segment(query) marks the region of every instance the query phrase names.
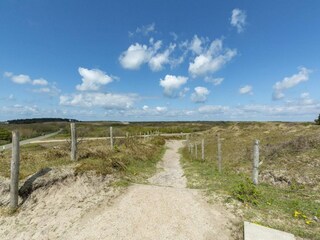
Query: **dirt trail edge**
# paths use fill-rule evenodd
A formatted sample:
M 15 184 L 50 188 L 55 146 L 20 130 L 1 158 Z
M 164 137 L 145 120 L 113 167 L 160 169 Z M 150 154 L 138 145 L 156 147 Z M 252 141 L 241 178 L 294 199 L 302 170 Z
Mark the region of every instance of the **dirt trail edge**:
M 170 239 L 179 240 L 194 239 L 198 240 L 203 239 L 231 239 L 231 232 L 228 227 L 228 214 L 219 207 L 210 206 L 203 200 L 200 192 L 185 188 L 186 184 L 186 180 L 179 162 L 180 155 L 178 151 L 182 146 L 182 141 L 168 141 L 166 145 L 168 148 L 162 160 L 158 166 L 164 170 L 149 179 L 150 185 L 133 185 L 111 206 L 107 206 L 86 218 L 76 223 L 69 231 L 64 234 L 64 239 L 118 239 Z

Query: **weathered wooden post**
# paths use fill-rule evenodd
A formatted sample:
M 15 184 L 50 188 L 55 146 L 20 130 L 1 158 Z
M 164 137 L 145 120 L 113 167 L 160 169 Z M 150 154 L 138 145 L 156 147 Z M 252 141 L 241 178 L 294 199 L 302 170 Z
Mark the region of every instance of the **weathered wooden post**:
M 11 173 L 10 192 L 10 208 L 12 209 L 16 209 L 18 205 L 18 191 L 19 175 L 20 155 L 19 137 L 19 132 L 17 131 L 13 131 L 12 134 L 12 150 L 11 169 Z
M 196 160 L 198 157 L 198 145 L 197 147 L 198 144 L 196 142 L 195 147 L 195 154 Z
M 72 161 L 76 161 L 77 159 L 77 137 L 75 123 L 71 123 L 70 125 L 71 131 L 71 159 Z
M 193 156 L 193 144 L 191 144 L 191 156 Z
M 255 140 L 254 142 L 253 157 L 253 166 L 252 179 L 254 184 L 257 185 L 258 185 L 258 180 L 259 168 L 258 170 L 259 166 L 259 140 Z
M 217 151 L 218 165 L 218 170 L 221 174 L 222 168 L 222 161 L 221 146 L 221 142 L 220 135 L 218 132 L 217 139 L 217 149 L 218 147 Z
M 111 125 L 110 130 L 110 144 L 112 151 L 114 147 L 113 136 L 113 128 Z
M 201 146 L 202 150 L 202 154 L 201 157 L 203 161 L 205 160 L 205 156 L 204 147 L 204 139 L 202 139 Z

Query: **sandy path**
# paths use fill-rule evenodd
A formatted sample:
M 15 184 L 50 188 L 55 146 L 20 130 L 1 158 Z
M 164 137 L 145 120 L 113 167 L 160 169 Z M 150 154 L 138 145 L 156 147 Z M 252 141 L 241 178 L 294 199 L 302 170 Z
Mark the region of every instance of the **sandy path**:
M 134 185 L 129 188 L 128 192 L 119 198 L 115 204 L 102 209 L 98 209 L 95 213 L 75 224 L 67 233 L 63 239 L 140 239 L 198 239 L 231 239 L 230 232 L 227 227 L 227 218 L 221 208 L 215 208 L 207 204 L 202 198 L 202 194 L 195 190 L 186 189 L 186 180 L 179 162 L 179 155 L 178 150 L 182 145 L 182 141 L 171 141 L 166 143 L 168 148 L 165 154 L 163 160 L 159 165 L 163 170 L 148 180 L 153 185 Z
M 113 178 L 107 179 L 93 175 L 74 177 L 69 178 L 46 189 L 37 189 L 24 204 L 19 212 L 13 216 L 7 217 L 0 216 L 0 240 L 13 239 L 64 239 L 68 240 L 77 239 L 100 239 L 117 240 L 126 239 L 130 240 L 153 239 L 181 240 L 192 239 L 196 240 L 207 239 L 232 239 L 228 224 L 230 217 L 223 207 L 207 204 L 200 191 L 185 188 L 186 180 L 179 162 L 179 155 L 178 150 L 182 145 L 182 141 L 168 141 L 167 150 L 162 161 L 158 164 L 159 172 L 149 179 L 150 185 L 132 185 L 126 192 L 119 196 L 120 192 L 107 185 Z

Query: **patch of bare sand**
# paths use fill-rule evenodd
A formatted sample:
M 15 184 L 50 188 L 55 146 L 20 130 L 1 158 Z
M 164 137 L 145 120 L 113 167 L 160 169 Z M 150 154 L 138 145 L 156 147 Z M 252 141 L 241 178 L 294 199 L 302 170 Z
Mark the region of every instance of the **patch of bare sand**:
M 203 239 L 231 239 L 231 231 L 229 228 L 229 219 L 233 217 L 220 206 L 216 206 L 210 205 L 205 202 L 201 193 L 196 190 L 186 189 L 186 180 L 179 162 L 180 157 L 178 150 L 182 145 L 182 141 L 167 141 L 168 148 L 161 163 L 157 167 L 164 169 L 148 180 L 150 183 L 156 185 L 134 185 L 129 188 L 128 192 L 119 198 L 115 204 L 104 209 L 99 209 L 96 215 L 92 215 L 75 224 L 71 230 L 64 236 L 64 239 L 162 239 L 172 239 L 179 240 L 192 239 L 196 240 Z
M 182 145 L 182 141 L 168 141 L 166 145 L 168 148 L 164 156 L 163 161 L 158 164 L 159 171 L 156 175 L 149 179 L 150 185 L 133 185 L 123 194 L 114 200 L 114 197 L 119 194 L 114 189 L 107 187 L 106 180 L 96 176 L 85 176 L 69 178 L 46 189 L 37 189 L 31 196 L 16 215 L 9 217 L 0 217 L 0 233 L 1 239 L 104 239 L 112 240 L 130 239 L 172 239 L 176 240 L 195 239 L 222 239 L 232 239 L 229 220 L 233 218 L 221 205 L 208 205 L 200 191 L 185 188 L 186 180 L 179 162 L 180 157 L 178 150 Z
M 69 177 L 60 182 L 56 182 L 52 185 L 45 188 L 40 188 L 34 191 L 24 204 L 20 208 L 17 213 L 11 216 L 0 216 L 0 240 L 24 239 L 26 240 L 33 239 L 62 239 L 66 231 L 78 221 L 92 209 L 103 203 L 104 204 L 119 195 L 119 191 L 107 186 L 113 178 L 105 178 L 89 174 L 87 175 Z

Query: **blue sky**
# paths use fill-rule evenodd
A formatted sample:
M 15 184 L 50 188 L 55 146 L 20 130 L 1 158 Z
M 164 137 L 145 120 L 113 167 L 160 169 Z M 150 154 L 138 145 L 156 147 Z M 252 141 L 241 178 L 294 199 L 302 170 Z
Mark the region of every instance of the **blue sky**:
M 76 118 L 82 120 L 126 120 L 131 121 L 164 120 L 257 120 L 312 121 L 320 112 L 319 88 L 320 84 L 320 30 L 320 1 L 218 1 L 160 0 L 149 1 L 47 0 L 1 0 L 0 8 L 0 120 L 36 117 L 53 117 Z

